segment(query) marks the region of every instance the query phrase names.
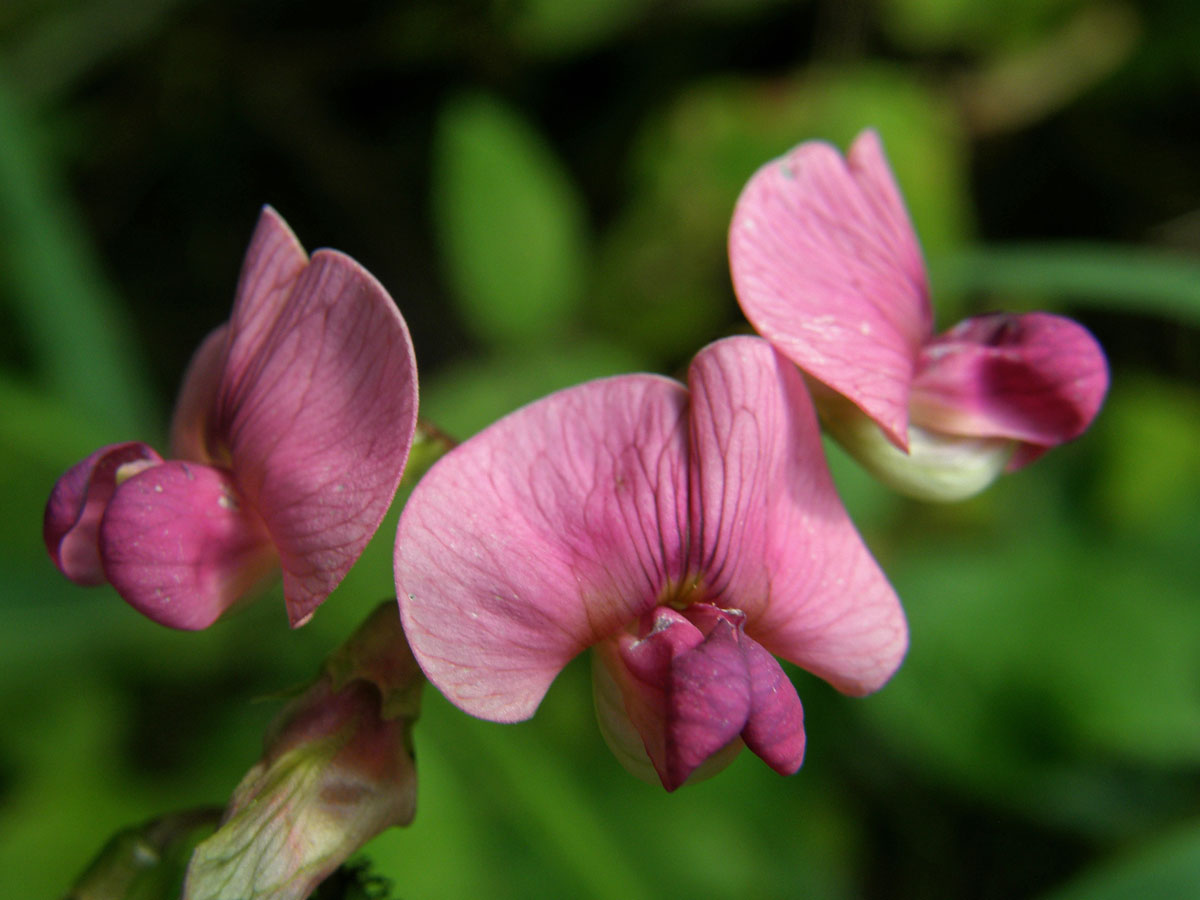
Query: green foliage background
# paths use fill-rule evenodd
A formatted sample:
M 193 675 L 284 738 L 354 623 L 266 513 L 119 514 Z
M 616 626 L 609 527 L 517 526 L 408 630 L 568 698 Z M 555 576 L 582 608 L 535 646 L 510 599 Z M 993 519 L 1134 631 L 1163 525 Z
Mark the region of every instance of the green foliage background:
M 161 444 L 172 396 L 192 348 L 226 316 L 243 248 L 261 203 L 276 205 L 310 248 L 332 244 L 362 260 L 390 290 L 411 325 L 421 365 L 423 415 L 463 437 L 525 401 L 586 378 L 634 370 L 677 372 L 704 342 L 744 329 L 728 283 L 724 233 L 737 191 L 757 166 L 805 138 L 843 145 L 865 125 L 880 129 L 928 254 L 940 326 L 980 309 L 1050 309 L 1077 316 L 1099 336 L 1112 358 L 1113 392 L 1092 432 L 967 504 L 934 509 L 889 496 L 829 449 L 847 504 L 907 605 L 913 633 L 911 656 L 891 684 L 870 699 L 849 699 L 796 671 L 807 712 L 810 754 L 800 775 L 782 781 L 747 753 L 720 777 L 669 796 L 624 774 L 594 727 L 586 659 L 569 666 L 532 722 L 505 727 L 468 719 L 431 691 L 417 732 L 420 802 L 415 825 L 380 836 L 366 852 L 403 898 L 500 897 L 1189 898 L 1200 883 L 1200 364 L 1199 22 L 1188 0 L 876 0 L 696 0 L 424 0 L 330 4 L 260 0 L 9 0 L 0 7 L 0 708 L 0 897 L 58 897 L 114 831 L 168 810 L 221 802 L 255 759 L 278 692 L 301 681 L 391 586 L 390 553 L 396 509 L 354 571 L 305 630 L 289 632 L 278 593 L 204 634 L 173 634 L 140 619 L 108 589 L 79 590 L 56 575 L 39 538 L 41 506 L 59 473 L 100 444 L 138 438 Z

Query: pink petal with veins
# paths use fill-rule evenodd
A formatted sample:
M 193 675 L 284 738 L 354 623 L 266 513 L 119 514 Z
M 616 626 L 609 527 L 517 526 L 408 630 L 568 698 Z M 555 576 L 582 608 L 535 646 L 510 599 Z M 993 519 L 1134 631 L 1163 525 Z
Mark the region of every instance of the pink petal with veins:
M 242 397 L 253 389 L 252 383 L 262 359 L 264 345 L 275 331 L 286 307 L 293 295 L 296 283 L 309 261 L 304 249 L 282 217 L 271 207 L 265 206 L 261 212 L 243 262 L 228 327 L 230 335 L 223 364 L 223 379 L 213 412 L 213 422 L 217 438 L 227 439 L 232 418 Z
M 907 650 L 907 627 L 900 603 L 845 511 L 829 474 L 811 401 L 796 368 L 759 339 L 744 337 L 721 340 L 698 353 L 688 373 L 693 398 L 690 425 L 694 557 L 717 604 L 746 611 L 746 633 L 770 652 L 800 665 L 847 693 L 864 694 L 881 687 L 895 671 Z
M 499 721 L 515 721 L 532 715 L 554 677 L 573 656 L 623 627 L 654 606 L 664 585 L 681 576 L 686 548 L 686 391 L 676 382 L 655 376 L 633 375 L 592 382 L 556 393 L 507 416 L 447 454 L 419 481 L 401 516 L 395 548 L 396 586 L 406 633 L 424 672 L 449 698 L 470 714 Z
M 122 483 L 109 501 L 100 529 L 100 546 L 106 577 L 125 600 L 152 620 L 174 628 L 195 630 L 208 627 L 239 600 L 274 564 L 275 556 L 262 522 L 243 504 L 227 471 L 199 464 L 169 461 L 142 471 Z
M 116 488 L 117 472 L 123 465 L 141 463 L 159 464 L 162 460 L 153 449 L 143 443 L 132 442 L 102 447 L 64 473 L 55 485 L 45 509 L 43 527 L 44 541 L 55 564 L 66 577 L 80 585 L 99 585 L 105 581 L 99 545 L 99 527 L 106 507 Z
M 928 344 L 921 354 L 918 374 L 914 382 L 911 406 L 914 423 L 929 429 L 968 437 L 1003 437 L 1021 441 L 1030 448 L 1009 469 L 1030 461 L 1046 449 L 1080 436 L 1098 413 L 1108 387 L 1108 369 L 1104 354 L 1093 336 L 1082 326 L 1068 318 L 1042 313 L 1021 315 L 992 315 L 965 320 Z
M 933 330 L 926 276 L 919 245 L 876 133 L 866 130 L 856 139 L 847 159 L 823 141 L 801 144 L 784 157 L 767 164 L 751 177 L 736 205 L 729 236 L 729 253 L 734 288 L 743 310 L 755 329 L 804 371 L 854 402 L 902 449 L 907 447 L 908 396 L 918 350 Z
M 242 494 L 262 518 L 278 550 L 284 574 L 284 593 L 292 626 L 303 624 L 346 574 L 376 530 L 396 491 L 412 441 L 417 413 L 417 381 L 415 357 L 405 323 L 388 293 L 362 266 L 340 252 L 320 250 L 291 285 L 291 293 L 268 325 L 248 301 L 241 302 L 232 324 L 230 363 L 222 402 L 234 477 Z M 273 304 L 281 275 L 265 279 L 264 304 Z M 254 330 L 253 348 L 244 354 L 239 322 Z
M 170 429 L 170 445 L 172 454 L 176 458 L 209 464 L 228 465 L 228 448 L 212 446 L 217 402 L 228 349 L 229 326 L 227 322 L 213 331 L 206 337 L 189 362 L 173 414 Z

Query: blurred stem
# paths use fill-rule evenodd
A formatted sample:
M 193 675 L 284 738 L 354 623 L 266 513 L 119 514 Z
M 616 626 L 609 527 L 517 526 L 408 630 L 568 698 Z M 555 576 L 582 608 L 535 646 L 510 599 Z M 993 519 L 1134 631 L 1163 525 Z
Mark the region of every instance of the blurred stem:
M 984 247 L 958 254 L 932 265 L 932 281 L 939 289 L 1027 295 L 1039 300 L 1049 295 L 1069 297 L 1074 304 L 1173 318 L 1200 325 L 1200 263 L 1159 251 L 1098 244 L 1033 244 Z
M 411 489 L 435 462 L 458 445 L 458 441 L 448 435 L 435 425 L 425 419 L 419 419 L 408 461 L 403 474 L 400 488 L 401 492 Z

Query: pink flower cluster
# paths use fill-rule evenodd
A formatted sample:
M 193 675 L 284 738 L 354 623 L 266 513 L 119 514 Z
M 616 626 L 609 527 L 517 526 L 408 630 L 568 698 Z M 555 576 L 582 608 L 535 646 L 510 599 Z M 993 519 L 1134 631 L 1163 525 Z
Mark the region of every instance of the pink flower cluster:
M 165 460 L 144 443 L 125 443 L 101 448 L 66 472 L 55 486 L 46 509 L 43 534 L 51 556 L 64 575 L 80 584 L 110 583 L 125 600 L 153 620 L 178 629 L 205 629 L 239 602 L 274 568 L 281 568 L 288 615 L 293 627 L 304 623 L 343 578 L 377 529 L 399 483 L 413 438 L 417 409 L 416 360 L 405 323 L 389 295 L 367 271 L 344 254 L 322 249 L 311 260 L 278 214 L 268 207 L 262 212 L 245 259 L 230 320 L 208 336 L 190 363 L 171 425 L 172 460 Z
M 396 590 L 405 633 L 424 674 L 453 702 L 472 715 L 507 723 L 532 716 L 558 672 L 577 654 L 592 647 L 597 711 L 604 736 L 623 765 L 672 789 L 722 767 L 744 745 L 784 775 L 800 767 L 805 743 L 801 702 L 778 656 L 855 695 L 877 690 L 893 675 L 907 650 L 907 627 L 900 603 L 841 505 L 824 460 L 818 419 L 891 484 L 941 499 L 977 491 L 1003 467 L 1017 468 L 1087 428 L 1107 391 L 1107 365 L 1094 339 L 1075 322 L 1046 314 L 973 318 L 935 338 L 921 252 L 876 135 L 867 131 L 844 159 L 827 144 L 806 143 L 754 174 L 738 203 L 730 232 L 730 259 L 737 298 L 761 336 L 721 339 L 696 354 L 684 383 L 649 374 L 618 376 L 568 388 L 516 411 L 449 452 L 419 481 L 402 513 L 395 545 Z M 267 209 L 250 245 L 231 320 L 203 344 L 188 373 L 172 429 L 174 460 L 165 461 L 142 443 L 104 447 L 63 475 L 47 507 L 45 534 L 50 553 L 65 575 L 85 584 L 108 580 L 127 601 L 159 622 L 183 628 L 207 627 L 278 564 L 292 624 L 302 624 L 342 578 L 377 527 L 401 476 L 416 424 L 416 375 L 408 333 L 390 298 L 369 274 L 347 257 L 325 250 L 308 260 L 280 219 Z M 962 479 L 963 461 L 982 458 L 985 478 Z

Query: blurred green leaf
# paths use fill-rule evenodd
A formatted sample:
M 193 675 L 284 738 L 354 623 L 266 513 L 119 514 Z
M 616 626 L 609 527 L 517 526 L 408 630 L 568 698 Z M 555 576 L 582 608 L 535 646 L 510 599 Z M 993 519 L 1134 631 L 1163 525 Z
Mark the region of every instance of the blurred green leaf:
M 891 684 L 862 707 L 927 776 L 1044 821 L 1105 834 L 1123 834 L 1148 826 L 1155 816 L 1181 802 L 1177 793 L 1154 792 L 1150 773 L 1195 766 L 1200 760 L 1200 612 L 1194 600 L 1200 565 L 1193 555 L 1157 553 L 1123 531 L 1108 535 L 1083 534 L 1072 520 L 1075 503 L 1057 496 L 1051 485 L 1062 478 L 1046 460 L 1031 471 L 1002 480 L 993 523 L 963 527 L 958 510 L 935 511 L 923 527 L 914 522 L 885 565 L 908 610 L 912 635 L 910 656 Z
M 927 50 L 957 48 L 976 51 L 992 51 L 1006 46 L 1028 44 L 1061 19 L 1063 15 L 1082 5 L 1084 0 L 1011 0 L 1003 5 L 981 0 L 885 0 L 882 6 L 882 19 L 892 36 L 898 41 L 914 49 Z
M 553 391 L 595 378 L 635 371 L 644 366 L 633 352 L 618 345 L 595 341 L 568 341 L 529 352 L 498 355 L 490 359 L 472 360 L 448 367 L 427 380 L 422 389 L 422 413 L 457 440 L 464 439 L 506 414 Z
M 1193 822 L 1182 829 L 1157 837 L 1135 850 L 1096 866 L 1065 887 L 1046 896 L 1044 900 L 1171 900 L 1184 900 L 1195 896 L 1200 882 L 1200 823 Z
M 574 0 L 570 3 L 559 0 L 495 0 L 494 5 L 499 16 L 520 46 L 530 52 L 551 55 L 566 55 L 594 45 L 610 37 L 645 14 L 651 5 L 647 0 Z
M 155 33 L 173 11 L 194 0 L 76 0 L 59 4 L 42 3 L 39 17 L 21 33 L 18 39 L 9 41 L 0 70 L 11 83 L 20 85 L 26 97 L 39 103 L 52 102 L 103 61 L 127 49 Z
M 1104 410 L 1098 439 L 1103 442 L 1104 464 L 1096 487 L 1097 502 L 1107 523 L 1165 542 L 1193 542 L 1195 519 L 1200 492 L 1200 468 L 1195 460 L 1200 442 L 1200 392 L 1183 385 L 1171 385 L 1159 380 L 1125 378 L 1114 385 Z
M 465 321 L 480 338 L 491 343 L 539 340 L 562 330 L 582 295 L 587 258 L 584 209 L 570 178 L 540 135 L 514 111 L 485 95 L 454 98 L 442 111 L 435 142 L 433 204 L 444 263 Z
M 935 282 L 955 290 L 1003 293 L 1017 304 L 1037 302 L 1049 296 L 1070 299 L 1073 304 L 1155 315 L 1200 324 L 1200 262 L 1156 251 L 1116 245 L 1061 244 L 984 246 L 943 259 L 933 272 Z
M 155 418 L 130 328 L 97 263 L 72 208 L 44 161 L 33 124 L 7 93 L 6 86 L 0 82 L 0 230 L 0 298 L 7 294 L 32 349 L 38 373 L 47 386 L 83 416 L 104 417 L 115 433 L 141 434 Z

